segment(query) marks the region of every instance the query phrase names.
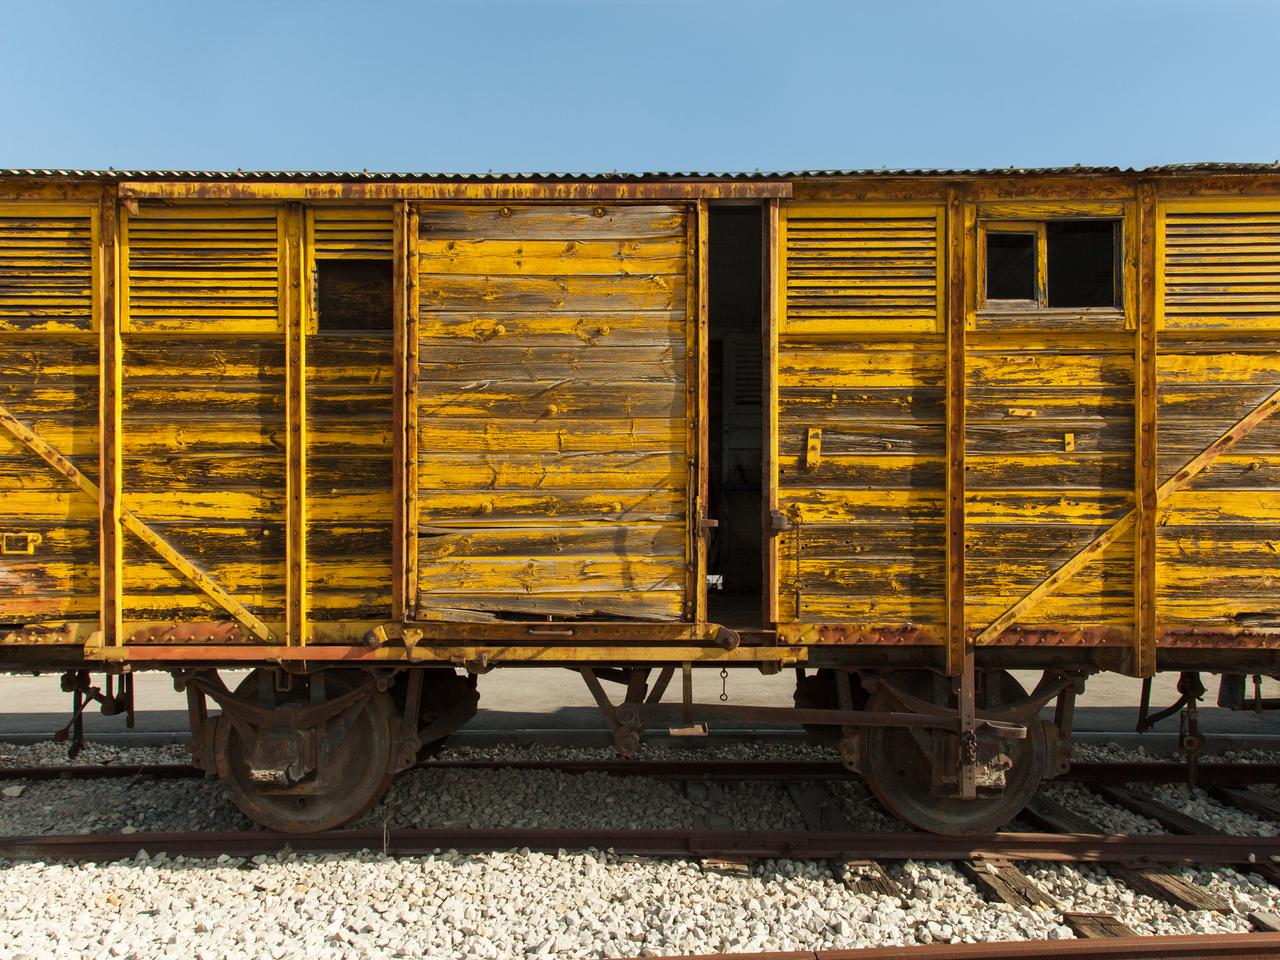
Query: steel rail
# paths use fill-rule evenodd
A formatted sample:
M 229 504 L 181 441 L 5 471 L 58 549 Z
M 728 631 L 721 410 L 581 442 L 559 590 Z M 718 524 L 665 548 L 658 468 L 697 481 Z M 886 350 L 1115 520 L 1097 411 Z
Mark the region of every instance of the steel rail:
M 1004 833 L 975 837 L 944 837 L 923 833 L 670 830 L 456 829 L 365 828 L 310 834 L 289 834 L 257 830 L 218 832 L 170 832 L 115 834 L 42 835 L 0 837 L 0 860 L 111 860 L 132 858 L 142 851 L 194 857 L 268 855 L 288 851 L 296 853 L 374 851 L 400 856 L 425 855 L 444 850 L 487 852 L 521 849 L 553 853 L 563 850 L 606 850 L 623 854 L 679 858 L 830 859 L 941 860 L 1003 859 L 1016 861 L 1169 864 L 1267 865 L 1280 862 L 1280 837 Z
M 590 759 L 524 760 L 458 759 L 424 761 L 414 768 L 422 770 L 546 770 L 572 774 L 590 773 L 684 780 L 835 780 L 857 778 L 836 760 L 702 760 L 698 759 L 658 760 Z M 165 779 L 197 778 L 204 775 L 198 768 L 185 764 L 84 764 L 80 765 L 50 765 L 0 768 L 0 780 L 103 779 L 143 776 Z M 1138 782 L 1165 783 L 1186 782 L 1187 766 L 1180 762 L 1083 761 L 1073 763 L 1061 780 L 1115 784 Z M 1280 764 L 1208 763 L 1199 765 L 1196 782 L 1202 786 L 1243 786 L 1262 783 L 1280 783 Z
M 673 956 L 665 960 L 1077 960 L 1208 960 L 1271 960 L 1280 955 L 1280 933 L 1263 932 L 1033 941 L 1006 941 L 979 943 L 943 944 L 749 953 Z

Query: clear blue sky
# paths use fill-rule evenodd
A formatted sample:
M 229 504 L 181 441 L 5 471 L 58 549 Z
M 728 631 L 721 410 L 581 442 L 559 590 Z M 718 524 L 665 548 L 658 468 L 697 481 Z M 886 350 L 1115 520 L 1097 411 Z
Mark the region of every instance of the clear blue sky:
M 204 0 L 197 3 L 12 3 L 0 1 L 1 166 L 244 169 L 361 169 L 416 171 L 783 169 L 920 166 L 937 167 L 1082 164 L 1142 165 L 1203 160 L 1273 161 L 1280 158 L 1280 3 L 1273 0 L 884 0 L 838 3 L 736 0 L 489 0 L 409 3 Z

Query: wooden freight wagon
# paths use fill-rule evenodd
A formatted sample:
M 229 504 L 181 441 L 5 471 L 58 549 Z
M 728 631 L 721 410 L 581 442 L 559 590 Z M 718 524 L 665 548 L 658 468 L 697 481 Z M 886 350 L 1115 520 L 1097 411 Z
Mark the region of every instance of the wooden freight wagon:
M 992 829 L 1016 814 L 1041 779 L 1066 769 L 1072 700 L 1090 672 L 1279 672 L 1280 446 L 1280 167 L 1224 165 L 1151 169 L 582 177 L 5 171 L 0 184 L 0 667 L 63 670 L 76 696 L 127 709 L 133 670 L 168 669 L 189 696 L 196 757 L 260 823 L 296 831 L 340 824 L 373 804 L 393 774 L 475 711 L 475 675 L 499 665 L 579 669 L 628 756 L 646 728 L 736 717 L 791 721 L 834 731 L 846 760 L 903 819 L 940 832 Z M 796 709 L 692 703 L 692 668 L 797 669 Z M 216 672 L 229 666 L 255 668 L 233 691 Z M 1030 694 L 1007 671 L 1044 671 Z M 107 673 L 107 693 L 87 683 L 89 669 Z

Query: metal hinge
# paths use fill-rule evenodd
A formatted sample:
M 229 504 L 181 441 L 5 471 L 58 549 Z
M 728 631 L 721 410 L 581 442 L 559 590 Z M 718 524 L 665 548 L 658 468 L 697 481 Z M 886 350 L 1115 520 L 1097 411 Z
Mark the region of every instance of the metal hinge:
M 781 510 L 771 510 L 769 513 L 769 532 L 774 534 L 784 532 L 792 529 L 793 525 L 790 519 Z

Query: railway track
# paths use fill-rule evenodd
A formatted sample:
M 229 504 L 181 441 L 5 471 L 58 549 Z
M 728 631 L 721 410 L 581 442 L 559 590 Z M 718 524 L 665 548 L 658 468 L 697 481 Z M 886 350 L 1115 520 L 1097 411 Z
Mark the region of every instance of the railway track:
M 826 780 L 857 779 L 857 775 L 846 770 L 838 760 L 669 760 L 575 759 L 528 760 L 461 759 L 424 761 L 415 769 L 436 770 L 545 770 L 572 774 L 593 773 L 678 780 Z M 107 779 L 143 776 L 164 779 L 201 778 L 204 772 L 188 764 L 114 764 L 46 765 L 0 768 L 0 780 Z M 1067 773 L 1058 780 L 1105 784 L 1187 782 L 1187 765 L 1174 761 L 1084 761 L 1073 763 Z M 1197 770 L 1196 783 L 1204 787 L 1245 787 L 1259 784 L 1280 783 L 1280 763 L 1202 763 Z
M 910 861 L 953 863 L 987 901 L 1056 909 L 1081 940 L 795 952 L 754 956 L 791 960 L 937 960 L 1089 957 L 1170 959 L 1280 957 L 1280 916 L 1251 914 L 1253 933 L 1191 937 L 1138 937 L 1113 915 L 1070 913 L 1021 869 L 1028 864 L 1095 864 L 1133 889 L 1186 910 L 1232 911 L 1231 905 L 1187 880 L 1180 870 L 1186 866 L 1226 867 L 1258 875 L 1280 887 L 1280 837 L 1231 836 L 1124 785 L 1185 782 L 1186 766 L 1171 762 L 1081 762 L 1067 775 L 1108 801 L 1160 823 L 1166 834 L 1114 834 L 1053 803 L 1036 801 L 1022 819 L 1039 829 L 954 839 L 916 832 L 853 831 L 837 814 L 834 829 L 824 783 L 853 777 L 836 762 L 821 760 L 754 761 L 665 759 L 634 761 L 584 759 L 528 760 L 427 760 L 419 768 L 439 771 L 552 770 L 570 774 L 599 773 L 688 781 L 753 779 L 783 781 L 809 827 L 803 831 L 508 829 L 465 828 L 337 830 L 319 834 L 286 834 L 267 831 L 149 832 L 0 837 L 0 859 L 87 862 L 130 860 L 141 855 L 198 858 L 227 856 L 244 861 L 260 855 L 374 852 L 394 857 L 422 856 L 449 850 L 465 853 L 524 850 L 553 854 L 563 851 L 608 851 L 611 855 L 700 860 L 704 870 L 747 876 L 756 860 L 815 860 L 825 862 L 835 879 L 857 892 L 894 895 L 896 885 L 885 865 Z M 1200 766 L 1199 781 L 1218 801 L 1280 821 L 1280 801 L 1248 786 L 1280 781 L 1280 765 L 1213 762 Z M 203 776 L 195 767 L 179 764 L 11 768 L 0 771 L 0 780 L 133 777 L 188 778 Z
M 526 849 L 539 852 L 606 850 L 621 855 L 735 860 L 759 859 L 997 861 L 1068 863 L 1125 863 L 1179 865 L 1216 864 L 1271 871 L 1280 861 L 1280 837 L 1198 836 L 1119 834 L 1000 833 L 977 837 L 944 837 L 918 832 L 677 830 L 488 829 L 482 828 L 396 829 L 391 827 L 337 830 L 311 834 L 279 833 L 265 830 L 45 835 L 0 838 L 0 859 L 21 860 L 50 859 L 90 861 L 133 858 L 140 853 L 195 857 L 248 857 L 281 853 L 381 852 L 396 856 L 426 855 L 447 850 L 470 853 Z
M 983 943 L 934 944 L 905 947 L 872 947 L 868 948 L 677 956 L 665 960 L 818 960 L 1065 960 L 1077 958 L 1095 960 L 1272 960 L 1280 954 L 1280 934 L 1256 933 L 1177 936 L 1129 937 L 1100 940 L 1007 941 Z

